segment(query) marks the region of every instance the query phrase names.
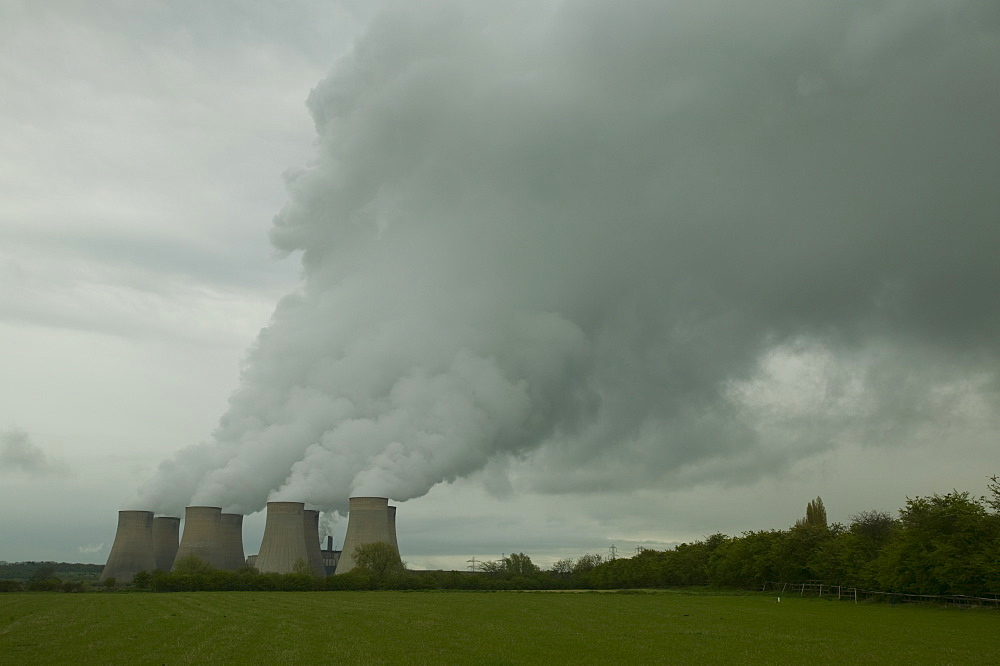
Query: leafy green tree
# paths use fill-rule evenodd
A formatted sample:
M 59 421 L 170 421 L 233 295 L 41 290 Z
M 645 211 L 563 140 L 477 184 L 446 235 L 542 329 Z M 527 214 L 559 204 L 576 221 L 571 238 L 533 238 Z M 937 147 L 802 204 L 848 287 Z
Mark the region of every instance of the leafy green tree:
M 584 554 L 575 561 L 572 571 L 574 575 L 580 575 L 585 574 L 601 564 L 603 560 L 602 556 L 599 554 Z
M 551 572 L 558 575 L 566 576 L 572 573 L 574 564 L 574 560 L 571 558 L 558 559 L 552 566 Z
M 990 494 L 982 499 L 995 512 L 1000 514 L 1000 477 L 994 475 L 990 477 L 990 482 L 987 487 Z
M 540 568 L 531 561 L 530 557 L 522 553 L 513 553 L 503 558 L 503 566 L 505 571 L 514 576 L 531 576 L 539 572 Z
M 379 541 L 358 546 L 354 553 L 354 560 L 357 567 L 371 576 L 376 583 L 383 583 L 393 577 L 401 574 L 406 568 L 395 548 L 387 542 Z
M 115 588 L 117 580 L 113 577 L 108 577 L 102 583 L 106 590 L 111 590 Z
M 820 496 L 815 499 L 807 503 L 805 518 L 796 522 L 796 526 L 811 526 L 827 528 L 827 512 Z
M 988 512 L 980 499 L 974 499 L 966 492 L 953 491 L 942 495 L 908 499 L 905 508 L 900 510 L 899 524 L 891 541 L 881 553 L 876 564 L 879 584 L 887 590 L 924 594 L 968 594 L 995 593 L 999 591 L 997 557 L 1000 547 L 1000 521 Z
M 133 582 L 134 586 L 138 589 L 144 590 L 149 589 L 151 583 L 152 577 L 151 573 L 146 571 L 141 571 L 134 575 Z
M 207 574 L 215 569 L 211 564 L 193 554 L 182 557 L 175 562 L 173 569 L 173 573 L 184 574 Z
M 54 578 L 55 569 L 50 565 L 45 564 L 36 567 L 29 578 L 29 582 L 42 582 Z

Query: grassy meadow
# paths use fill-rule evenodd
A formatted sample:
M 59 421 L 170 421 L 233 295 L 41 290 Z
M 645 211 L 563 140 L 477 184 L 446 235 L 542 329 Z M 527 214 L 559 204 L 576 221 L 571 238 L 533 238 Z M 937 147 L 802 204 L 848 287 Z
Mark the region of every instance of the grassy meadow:
M 758 662 L 785 663 L 1000 663 L 1000 612 L 912 605 L 862 604 L 786 596 L 778 604 L 773 594 L 714 594 L 659 591 L 650 593 L 540 592 L 364 592 L 302 593 L 293 592 L 107 593 L 75 594 L 39 593 L 0 595 L 0 664 L 100 663 L 159 664 L 198 663 L 490 663 L 627 663 L 641 660 L 662 663 Z

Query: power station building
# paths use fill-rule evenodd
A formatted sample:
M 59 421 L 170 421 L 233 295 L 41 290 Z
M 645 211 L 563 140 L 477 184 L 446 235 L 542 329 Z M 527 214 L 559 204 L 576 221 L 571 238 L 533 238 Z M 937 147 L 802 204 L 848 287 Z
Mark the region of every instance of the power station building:
M 352 555 L 359 546 L 379 541 L 387 543 L 399 554 L 395 526 L 396 507 L 388 507 L 388 499 L 381 497 L 356 497 L 349 500 L 348 526 L 342 551 L 333 549 L 333 537 L 328 535 L 325 549 L 320 548 L 319 511 L 306 509 L 302 502 L 268 502 L 264 532 L 259 553 L 245 558 L 242 532 L 243 514 L 223 513 L 221 507 L 191 506 L 186 508 L 182 533 L 179 518 L 167 516 L 154 517 L 150 511 L 120 511 L 115 539 L 100 580 L 112 578 L 127 584 L 141 571 L 175 571 L 193 556 L 213 568 L 232 571 L 248 565 L 262 572 L 287 573 L 307 571 L 318 577 L 348 572 L 357 566 Z

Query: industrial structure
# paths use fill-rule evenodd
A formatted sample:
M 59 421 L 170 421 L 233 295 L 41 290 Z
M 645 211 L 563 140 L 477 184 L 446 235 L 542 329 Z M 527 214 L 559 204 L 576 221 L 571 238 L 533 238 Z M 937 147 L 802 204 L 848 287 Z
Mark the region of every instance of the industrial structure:
M 309 567 L 313 574 L 319 577 L 325 577 L 327 574 L 324 565 L 319 543 L 319 511 L 313 510 L 304 510 L 304 535 Z
M 396 507 L 388 506 L 388 499 L 383 497 L 354 497 L 349 500 L 348 526 L 342 550 L 334 550 L 333 537 L 328 535 L 325 550 L 320 547 L 319 511 L 305 509 L 302 502 L 268 502 L 265 527 L 259 553 L 245 558 L 242 532 L 243 514 L 223 513 L 220 507 L 186 506 L 182 535 L 180 528 L 180 518 L 167 516 L 154 517 L 150 511 L 120 511 L 114 544 L 99 580 L 113 578 L 122 583 L 130 583 L 138 572 L 156 570 L 175 571 L 184 558 L 194 556 L 213 568 L 234 571 L 248 565 L 257 568 L 260 572 L 287 573 L 306 570 L 319 578 L 334 573 L 345 573 L 355 568 L 354 553 L 359 546 L 376 542 L 386 542 L 399 554 L 395 525 Z
M 256 567 L 260 572 L 293 573 L 299 561 L 309 566 L 310 558 L 306 545 L 304 502 L 268 502 L 265 526 L 260 549 L 255 562 Z M 315 539 L 318 547 L 318 526 Z
M 398 554 L 398 547 L 395 532 L 395 507 L 388 507 L 388 497 L 351 497 L 349 501 L 348 526 L 341 555 L 336 570 L 337 574 L 347 573 L 355 568 L 354 552 L 359 546 L 377 542 L 384 542 L 392 545 Z
M 160 516 L 153 519 L 152 528 L 155 568 L 164 571 L 170 571 L 176 556 L 179 544 L 179 533 L 180 517 Z
M 325 575 L 330 575 L 334 573 L 341 555 L 342 551 L 334 549 L 333 535 L 328 535 L 325 548 L 320 550 L 324 566 Z
M 128 583 L 141 571 L 153 571 L 156 567 L 153 540 L 153 513 L 148 511 L 126 511 L 119 511 L 116 535 L 106 565 L 99 578 L 100 582 L 113 577 L 117 582 Z
M 398 545 L 396 535 L 395 519 L 396 517 L 396 506 L 388 506 L 387 509 L 388 527 L 389 531 L 390 543 L 398 555 L 399 553 Z
M 245 566 L 245 560 L 242 529 L 243 514 L 221 513 L 220 518 L 220 544 L 218 569 L 234 571 Z
M 185 517 L 183 533 L 175 558 L 172 570 L 176 570 L 179 563 L 186 557 L 194 556 L 213 567 L 220 569 L 222 565 L 220 532 L 221 522 L 221 507 L 190 506 L 185 509 Z

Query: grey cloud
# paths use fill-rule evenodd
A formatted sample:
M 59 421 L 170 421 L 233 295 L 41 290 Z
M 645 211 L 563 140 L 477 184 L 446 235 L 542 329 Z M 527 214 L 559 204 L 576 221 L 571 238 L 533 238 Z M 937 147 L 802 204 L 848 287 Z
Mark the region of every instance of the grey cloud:
M 42 448 L 32 442 L 31 438 L 26 431 L 15 428 L 0 432 L 0 472 L 13 473 L 24 473 L 34 475 L 64 475 L 68 473 L 68 468 L 63 461 L 49 457 Z
M 956 404 L 939 399 L 944 386 L 964 385 L 968 399 L 997 405 L 997 364 L 1000 178 L 996 155 L 1000 20 L 992 2 L 773 2 L 674 2 L 397 5 L 376 18 L 355 49 L 308 96 L 320 140 L 318 161 L 288 175 L 289 202 L 276 218 L 271 241 L 283 252 L 301 251 L 305 278 L 301 292 L 284 298 L 248 356 L 242 379 L 212 441 L 183 451 L 129 502 L 171 511 L 194 499 L 252 512 L 276 496 L 343 511 L 349 494 L 387 494 L 402 501 L 510 456 L 515 483 L 547 492 L 641 488 L 668 480 L 680 488 L 713 479 L 745 484 L 849 440 L 900 447 L 915 430 L 950 419 Z M 787 387 L 807 379 L 821 387 L 813 404 L 799 408 Z M 755 392 L 773 392 L 777 401 L 754 400 Z

